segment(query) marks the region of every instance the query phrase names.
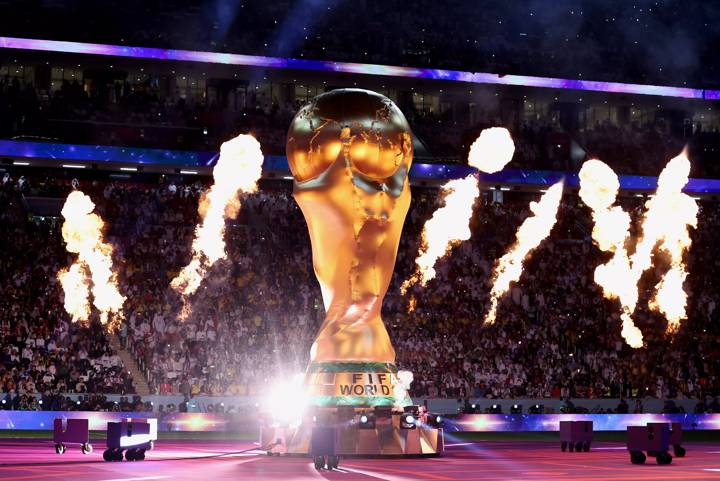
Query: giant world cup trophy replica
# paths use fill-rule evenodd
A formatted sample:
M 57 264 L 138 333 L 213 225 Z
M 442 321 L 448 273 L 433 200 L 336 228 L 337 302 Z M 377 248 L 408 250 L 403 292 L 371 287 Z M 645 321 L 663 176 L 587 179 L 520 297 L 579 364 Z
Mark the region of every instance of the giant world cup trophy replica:
M 366 417 L 411 403 L 410 398 L 398 399 L 397 381 L 394 350 L 381 316 L 381 306 L 392 276 L 401 233 L 411 199 L 408 175 L 413 157 L 412 134 L 404 115 L 391 100 L 377 93 L 359 89 L 341 89 L 319 95 L 297 113 L 291 124 L 287 139 L 287 156 L 294 179 L 294 196 L 306 220 L 311 241 L 314 271 L 321 287 L 326 315 L 311 349 L 306 385 L 310 405 L 336 421 L 346 429 L 344 443 L 346 454 L 435 454 L 438 450 L 438 431 L 419 426 L 410 437 L 400 429 L 401 415 L 386 415 L 385 442 L 380 427 L 375 427 L 376 439 L 345 418 L 367 412 Z M 295 444 L 309 436 L 295 436 Z
M 381 306 L 392 276 L 402 228 L 410 203 L 408 176 L 413 154 L 411 133 L 404 115 L 389 99 L 373 92 L 357 89 L 332 91 L 319 96 L 299 111 L 292 123 L 287 138 L 287 156 L 295 181 L 294 196 L 305 217 L 311 239 L 314 270 L 321 287 L 326 316 L 311 350 L 308 381 L 312 403 L 318 405 L 393 405 L 392 379 L 395 373 L 395 353 L 381 316 Z

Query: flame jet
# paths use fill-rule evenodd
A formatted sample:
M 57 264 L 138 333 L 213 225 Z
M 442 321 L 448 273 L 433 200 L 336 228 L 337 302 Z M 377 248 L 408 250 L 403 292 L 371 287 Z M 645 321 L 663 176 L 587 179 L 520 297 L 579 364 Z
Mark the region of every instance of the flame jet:
M 201 200 L 198 210 L 202 221 L 196 228 L 192 247 L 193 255 L 192 259 L 171 282 L 171 287 L 182 295 L 184 305 L 179 317 L 186 318 L 191 310 L 187 298 L 195 292 L 210 269 L 218 260 L 226 258 L 224 234 L 226 218 L 233 219 L 237 217 L 241 204 L 237 192 L 250 193 L 256 191 L 262 168 L 263 158 L 259 142 L 253 136 L 244 134 L 222 144 L 218 161 L 213 170 L 214 184 Z
M 606 263 L 595 267 L 594 281 L 602 288 L 604 296 L 609 299 L 619 299 L 622 306 L 622 336 L 631 347 L 637 348 L 643 346 L 643 337 L 641 332 L 635 325 L 631 317 L 637 302 L 637 287 L 631 276 L 630 260 L 626 248 L 626 244 L 630 237 L 631 216 L 619 206 L 614 206 L 620 186 L 618 178 L 614 171 L 600 160 L 593 159 L 585 162 L 579 172 L 580 186 L 579 194 L 583 202 L 591 208 L 594 222 L 592 237 L 602 251 L 612 253 L 612 258 Z
M 659 177 L 656 194 L 645 203 L 646 211 L 642 221 L 642 238 L 637 242 L 632 256 L 628 256 L 626 244 L 629 240 L 630 217 L 620 206 L 613 206 L 619 187 L 617 176 L 607 165 L 598 160 L 591 160 L 585 163 L 580 172 L 580 197 L 592 209 L 595 223 L 592 236 L 602 251 L 613 252 L 613 258 L 605 264 L 598 266 L 595 272 L 595 282 L 603 288 L 605 298 L 618 298 L 622 306 L 622 335 L 630 347 L 638 348 L 643 346 L 642 334 L 631 320 L 639 298 L 639 284 L 642 274 L 652 266 L 652 255 L 656 248 L 668 256 L 670 267 L 657 286 L 649 305 L 651 309 L 661 312 L 668 321 L 668 331 L 674 331 L 686 314 L 687 295 L 683 288 L 683 283 L 688 274 L 682 257 L 692 244 L 687 227 L 697 227 L 698 208 L 695 200 L 681 191 L 688 181 L 690 163 L 684 151 L 668 163 Z
M 659 252 L 667 254 L 671 267 L 658 284 L 649 305 L 651 309 L 661 312 L 668 320 L 668 331 L 676 330 L 681 320 L 686 318 L 687 293 L 683 290 L 683 283 L 688 273 L 682 257 L 692 244 L 688 228 L 697 226 L 698 206 L 694 199 L 681 191 L 688 181 L 691 166 L 685 151 L 669 161 L 658 178 L 658 187 L 655 195 L 646 202 L 646 211 L 642 224 L 642 236 L 632 257 L 632 279 L 637 287 L 643 272 L 651 267 L 653 251 L 657 248 Z
M 93 304 L 99 311 L 101 324 L 106 324 L 110 321 L 111 328 L 123 319 L 122 307 L 126 298 L 119 293 L 117 275 L 113 270 L 112 255 L 113 247 L 105 242 L 103 234 L 104 223 L 100 217 L 93 212 L 95 205 L 88 196 L 79 191 L 73 191 L 68 196 L 61 212 L 65 220 L 62 227 L 62 234 L 68 252 L 77 253 L 78 257 L 69 269 L 63 269 L 57 274 L 63 288 L 65 309 L 72 317 L 72 322 L 87 322 L 90 314 L 89 296 L 92 291 Z
M 464 178 L 449 181 L 441 188 L 441 194 L 444 198 L 444 206 L 436 210 L 428 221 L 424 224 L 422 235 L 423 243 L 416 261 L 416 272 L 401 285 L 401 291 L 404 296 L 409 287 L 417 283 L 423 286 L 437 275 L 434 266 L 438 260 L 446 255 L 454 245 L 461 241 L 469 239 L 471 235 L 469 221 L 472 216 L 473 206 L 479 194 L 478 182 L 475 174 L 471 174 Z
M 525 219 L 517 231 L 515 244 L 511 248 L 496 264 L 493 276 L 494 281 L 490 296 L 491 300 L 491 307 L 483 323 L 494 323 L 496 315 L 499 298 L 509 290 L 511 283 L 519 280 L 523 270 L 523 263 L 539 245 L 550 233 L 557 220 L 557 215 L 563 191 L 563 180 L 551 186 L 538 202 L 530 202 L 530 209 L 533 215 Z
M 401 285 L 401 292 L 404 296 L 410 287 L 418 283 L 423 286 L 436 275 L 434 267 L 438 260 L 448 254 L 452 247 L 458 243 L 469 239 L 471 235 L 469 223 L 472 216 L 473 206 L 480 193 L 476 174 L 472 173 L 464 178 L 450 181 L 442 187 L 441 194 L 444 198 L 444 206 L 437 209 L 423 227 L 421 248 L 416 259 L 416 271 Z M 511 160 L 515 150 L 514 143 L 507 128 L 494 127 L 483 130 L 471 147 L 468 160 L 469 165 L 483 172 L 492 173 L 499 171 Z M 410 311 L 414 306 L 414 299 L 410 300 Z

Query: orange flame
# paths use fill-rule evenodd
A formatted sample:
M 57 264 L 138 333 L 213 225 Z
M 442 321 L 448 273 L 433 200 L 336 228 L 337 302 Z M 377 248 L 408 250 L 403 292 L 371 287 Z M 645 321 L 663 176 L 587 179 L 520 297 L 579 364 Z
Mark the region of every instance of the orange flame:
M 416 259 L 416 271 L 401 285 L 401 292 L 404 296 L 409 288 L 418 283 L 423 286 L 436 275 L 434 267 L 438 260 L 448 254 L 454 245 L 471 237 L 469 226 L 474 204 L 479 195 L 479 189 L 475 175 L 471 174 L 464 178 L 450 181 L 443 186 L 441 193 L 444 197 L 445 205 L 435 211 L 423 227 L 421 248 Z M 468 160 L 468 164 L 484 172 L 492 173 L 501 170 L 511 160 L 515 150 L 513 141 L 507 128 L 494 127 L 483 130 L 471 147 Z M 413 311 L 415 307 L 415 298 L 410 298 L 408 311 Z
M 689 179 L 690 163 L 684 152 L 669 161 L 658 178 L 658 187 L 655 195 L 646 202 L 646 211 L 642 225 L 642 238 L 639 242 L 635 252 L 631 258 L 633 279 L 637 285 L 643 272 L 651 267 L 651 256 L 655 248 L 669 256 L 671 269 L 663 276 L 657 287 L 648 307 L 664 314 L 668 322 L 668 330 L 675 330 L 682 319 L 686 318 L 686 310 L 687 295 L 683 289 L 683 283 L 688 274 L 682 256 L 692 246 L 688 228 L 697 226 L 698 206 L 694 199 L 681 191 Z
M 477 179 L 473 173 L 464 178 L 449 181 L 442 188 L 441 192 L 444 197 L 445 205 L 434 212 L 432 217 L 424 225 L 422 235 L 423 242 L 418 256 L 416 260 L 416 272 L 402 284 L 401 291 L 404 296 L 409 287 L 417 283 L 423 286 L 437 274 L 434 268 L 436 261 L 446 255 L 454 245 L 461 241 L 469 239 L 471 234 L 469 226 L 474 203 L 479 194 Z
M 65 219 L 62 228 L 62 233 L 68 252 L 78 253 L 78 258 L 69 269 L 63 269 L 58 274 L 65 296 L 64 305 L 66 310 L 72 317 L 73 322 L 84 322 L 88 320 L 90 313 L 88 297 L 92 291 L 93 304 L 99 311 L 101 323 L 105 324 L 111 321 L 111 328 L 123 318 L 122 307 L 126 298 L 119 293 L 117 275 L 113 270 L 112 257 L 113 247 L 105 242 L 103 234 L 104 223 L 98 215 L 93 213 L 95 205 L 88 196 L 79 191 L 73 191 L 68 196 L 62 210 L 62 214 Z M 89 288 L 92 280 L 92 289 Z
M 615 201 L 619 187 L 617 176 L 607 165 L 597 160 L 586 161 L 580 173 L 580 194 L 584 202 L 593 209 L 594 224 L 593 237 L 601 249 L 613 253 L 613 258 L 607 263 L 596 268 L 594 281 L 601 286 L 606 297 L 619 299 L 622 306 L 623 336 L 629 345 L 636 348 L 643 345 L 642 334 L 631 320 L 639 298 L 638 285 L 643 272 L 652 267 L 652 254 L 656 247 L 669 255 L 671 267 L 659 283 L 649 304 L 650 308 L 663 313 L 668 321 L 668 331 L 676 329 L 681 319 L 686 318 L 687 293 L 682 289 L 687 273 L 682 257 L 692 244 L 687 227 L 697 227 L 698 204 L 689 196 L 681 192 L 688 180 L 690 164 L 684 151 L 668 163 L 659 177 L 656 194 L 646 202 L 646 210 L 642 223 L 642 239 L 637 242 L 634 254 L 629 257 L 625 244 L 629 238 L 630 216 L 618 206 L 610 207 Z
M 594 224 L 592 235 L 593 239 L 603 251 L 612 253 L 613 257 L 606 263 L 595 267 L 594 281 L 603 289 L 604 296 L 609 299 L 619 298 L 623 311 L 621 318 L 623 322 L 621 335 L 630 346 L 637 348 L 643 346 L 643 337 L 641 332 L 635 325 L 631 317 L 637 302 L 637 288 L 630 274 L 630 262 L 625 245 L 630 235 L 629 231 L 631 222 L 630 215 L 618 206 L 614 206 L 620 186 L 618 177 L 612 169 L 600 160 L 592 159 L 584 163 L 579 173 L 580 187 L 579 194 L 584 203 L 592 209 Z
M 66 312 L 72 316 L 72 322 L 87 321 L 90 315 L 90 308 L 89 297 L 90 293 L 87 279 L 88 275 L 85 264 L 76 260 L 68 269 L 61 269 L 58 274 L 58 278 L 63 288 L 64 294 L 64 305 Z
M 513 140 L 508 130 L 501 127 L 491 127 L 493 128 L 484 129 L 471 146 L 469 151 L 468 164 L 483 172 L 490 173 L 494 173 L 502 170 L 510 161 L 514 154 L 515 148 Z
M 201 221 L 196 230 L 192 246 L 194 258 L 181 271 L 171 283 L 171 287 L 182 295 L 184 305 L 180 318 L 186 318 L 191 311 L 187 297 L 196 292 L 211 266 L 219 260 L 226 258 L 224 234 L 225 230 L 225 222 L 227 218 L 233 219 L 237 217 L 241 206 L 238 192 L 248 193 L 257 191 L 257 183 L 261 175 L 263 156 L 259 142 L 250 135 L 241 135 L 222 144 L 219 159 L 213 171 L 214 184 L 201 201 L 199 208 Z
M 551 186 L 538 202 L 531 202 L 530 209 L 533 215 L 525 219 L 517 231 L 515 244 L 511 248 L 496 264 L 493 275 L 494 281 L 491 293 L 491 307 L 484 321 L 486 323 L 494 323 L 496 316 L 499 298 L 509 290 L 511 283 L 516 282 L 520 279 L 523 269 L 523 264 L 533 251 L 550 233 L 556 221 L 563 190 L 563 182 L 561 181 Z

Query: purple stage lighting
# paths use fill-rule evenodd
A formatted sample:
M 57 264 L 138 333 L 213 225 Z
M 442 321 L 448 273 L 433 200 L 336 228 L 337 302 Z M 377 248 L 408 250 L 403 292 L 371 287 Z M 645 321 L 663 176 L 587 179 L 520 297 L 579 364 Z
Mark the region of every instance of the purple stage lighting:
M 420 68 L 286 58 L 199 51 L 122 46 L 115 45 L 7 37 L 0 37 L 0 48 L 112 56 L 151 59 L 170 60 L 261 67 L 336 72 L 371 75 L 458 81 L 477 84 L 507 85 L 546 88 L 632 94 L 714 100 L 720 99 L 720 91 L 679 87 L 593 81 L 514 75 L 501 75 L 489 73 L 477 73 L 453 70 Z

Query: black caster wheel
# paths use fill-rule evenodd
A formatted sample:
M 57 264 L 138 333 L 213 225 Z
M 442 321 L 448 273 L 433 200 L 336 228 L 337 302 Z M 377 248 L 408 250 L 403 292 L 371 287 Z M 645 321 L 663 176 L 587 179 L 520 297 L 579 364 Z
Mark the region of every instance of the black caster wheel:
M 136 455 L 136 460 L 141 461 L 145 460 L 145 450 L 143 449 L 139 449 Z
M 328 469 L 337 469 L 339 465 L 339 457 L 337 456 L 328 456 L 328 460 L 327 461 L 328 465 Z
M 136 455 L 137 457 L 137 451 L 134 449 L 128 449 L 125 453 L 125 460 L 128 461 L 133 461 L 137 460 Z
M 573 442 L 569 442 L 568 444 L 568 448 L 569 452 L 574 452 L 575 444 Z
M 630 456 L 632 464 L 644 464 L 646 460 L 646 457 L 644 453 L 639 451 L 630 451 Z
M 662 452 L 664 453 L 658 453 L 656 456 L 656 460 L 657 464 L 662 465 L 667 465 L 671 464 L 672 460 L 672 456 L 668 453 L 666 452 Z
M 324 459 L 324 458 L 320 456 L 316 456 L 315 458 L 314 456 L 314 465 L 317 470 L 319 470 L 323 469 L 325 464 Z
M 589 452 L 590 450 L 591 442 L 588 441 L 584 443 L 583 444 L 582 448 L 584 452 Z
M 120 462 L 123 460 L 123 450 L 119 448 L 118 448 L 114 450 L 113 451 L 113 461 Z
M 112 451 L 108 449 L 107 448 L 104 452 L 103 450 L 103 459 L 107 462 L 108 462 L 112 461 L 113 457 L 112 456 Z
M 89 454 L 93 452 L 93 448 L 91 444 L 90 443 L 86 443 L 82 445 L 81 446 L 81 450 L 82 454 Z
M 679 445 L 675 445 L 673 448 L 674 453 L 676 457 L 684 457 L 686 454 L 686 449 L 683 447 Z
M 55 444 L 54 446 L 56 454 L 60 454 L 62 453 L 61 449 L 61 445 L 59 444 Z
M 567 442 L 561 442 L 561 451 L 564 452 L 567 450 Z

